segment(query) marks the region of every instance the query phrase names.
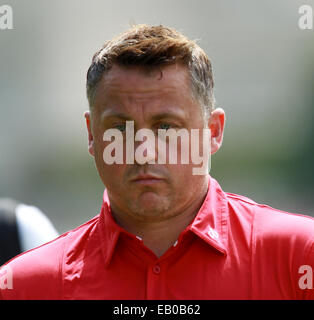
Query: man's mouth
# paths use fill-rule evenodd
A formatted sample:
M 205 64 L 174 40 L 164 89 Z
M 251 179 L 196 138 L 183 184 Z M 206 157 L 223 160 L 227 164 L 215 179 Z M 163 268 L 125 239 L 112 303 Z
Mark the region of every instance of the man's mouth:
M 150 185 L 162 182 L 164 181 L 164 179 L 154 175 L 146 174 L 142 174 L 135 177 L 135 178 L 130 181 L 133 183 L 143 185 Z

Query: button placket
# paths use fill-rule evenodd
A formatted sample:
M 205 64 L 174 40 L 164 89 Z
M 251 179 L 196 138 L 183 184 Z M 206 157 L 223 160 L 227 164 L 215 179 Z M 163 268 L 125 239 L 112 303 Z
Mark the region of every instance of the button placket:
M 147 274 L 147 285 L 146 289 L 147 299 L 151 299 L 155 300 L 156 299 L 160 299 L 161 295 L 163 291 L 164 283 L 163 276 L 160 263 L 159 260 L 155 260 L 155 262 L 154 262 L 149 266 Z
M 161 271 L 161 268 L 159 264 L 157 262 L 152 268 L 153 273 L 157 275 L 159 275 Z

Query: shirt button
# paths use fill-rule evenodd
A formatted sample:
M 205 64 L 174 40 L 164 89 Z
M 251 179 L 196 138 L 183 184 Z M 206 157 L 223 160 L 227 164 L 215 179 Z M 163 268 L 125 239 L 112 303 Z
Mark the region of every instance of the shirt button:
M 154 265 L 152 269 L 153 271 L 153 273 L 158 274 L 160 273 L 161 269 L 159 265 L 157 264 L 155 265 Z

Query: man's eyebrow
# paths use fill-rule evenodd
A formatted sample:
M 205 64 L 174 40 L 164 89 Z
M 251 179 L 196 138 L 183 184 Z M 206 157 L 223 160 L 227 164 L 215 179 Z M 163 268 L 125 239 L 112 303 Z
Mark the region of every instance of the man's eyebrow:
M 181 119 L 180 114 L 181 113 L 166 112 L 162 112 L 164 113 L 159 113 L 155 115 L 154 114 L 151 118 L 152 121 L 156 121 L 168 118 L 177 119 Z M 108 111 L 110 112 L 105 112 L 101 117 L 102 121 L 107 120 L 112 118 L 116 118 L 126 120 L 134 120 L 126 114 L 113 112 Z
M 122 113 L 110 112 L 104 112 L 106 113 L 102 114 L 101 119 L 103 120 L 107 120 L 111 118 L 117 118 L 125 120 L 133 120 L 130 117 Z
M 166 118 L 181 119 L 181 117 L 180 113 L 164 112 L 162 113 L 157 114 L 153 116 L 152 115 L 152 120 L 155 121 L 161 120 Z

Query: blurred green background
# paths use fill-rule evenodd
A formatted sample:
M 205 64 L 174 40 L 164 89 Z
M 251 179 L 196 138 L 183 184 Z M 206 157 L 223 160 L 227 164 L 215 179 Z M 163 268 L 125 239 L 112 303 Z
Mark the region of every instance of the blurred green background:
M 100 209 L 103 186 L 97 174 L 93 160 L 87 152 L 87 137 L 83 114 L 88 107 L 85 91 L 86 72 L 95 51 L 107 40 L 129 27 L 131 23 L 161 24 L 176 28 L 192 39 L 197 39 L 200 46 L 207 52 L 213 63 L 217 106 L 225 108 L 227 119 L 223 148 L 213 157 L 211 175 L 218 180 L 225 191 L 244 195 L 254 200 L 283 210 L 314 216 L 314 181 L 313 177 L 314 149 L 314 128 L 312 123 L 314 118 L 314 30 L 302 30 L 298 29 L 299 7 L 303 4 L 310 4 L 314 9 L 314 1 L 258 0 L 229 1 L 225 0 L 193 1 L 188 0 L 130 1 L 95 0 L 87 1 L 69 0 L 65 1 L 3 0 L 0 4 L 12 5 L 14 29 L 0 31 L 0 196 L 14 198 L 25 203 L 35 205 L 44 211 L 61 233 L 78 226 L 97 214 Z

